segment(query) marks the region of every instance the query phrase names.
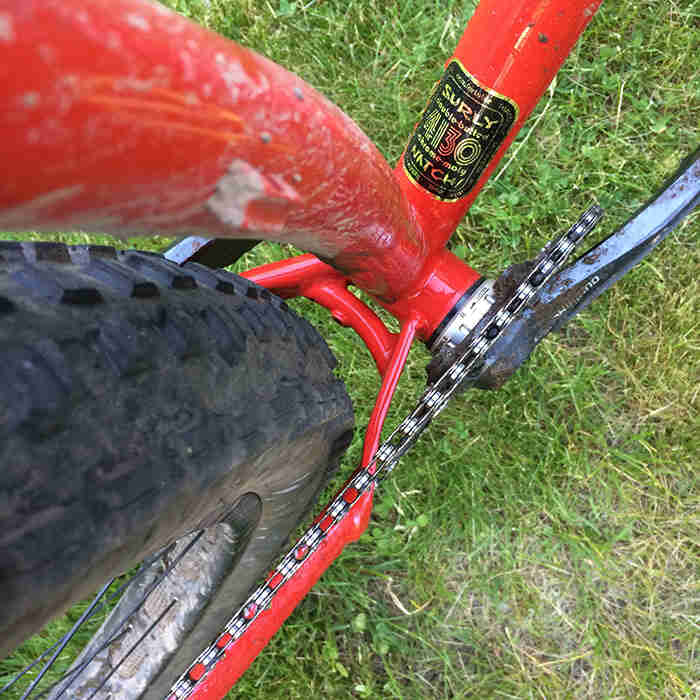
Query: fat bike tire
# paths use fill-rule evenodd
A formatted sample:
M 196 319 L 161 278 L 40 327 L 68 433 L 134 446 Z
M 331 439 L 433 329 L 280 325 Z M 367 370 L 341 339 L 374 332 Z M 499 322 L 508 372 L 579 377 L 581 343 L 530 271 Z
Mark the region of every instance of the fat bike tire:
M 139 648 L 115 671 L 116 660 L 130 643 L 124 633 L 86 668 L 88 688 L 110 676 L 96 697 L 164 697 L 171 682 L 211 639 L 272 562 L 336 468 L 353 432 L 353 410 L 343 384 L 333 373 L 335 358 L 314 328 L 266 290 L 235 275 L 192 263 L 179 267 L 154 254 L 96 246 L 0 242 L 0 598 L 0 659 L 76 601 L 93 593 L 104 582 L 151 556 L 151 569 L 162 569 L 203 530 L 189 557 L 172 570 L 169 583 L 127 623 L 132 637 L 160 618 Z M 96 649 L 117 627 L 124 612 L 115 611 L 92 642 Z M 77 681 L 60 697 L 83 697 L 86 686 Z M 145 578 L 123 597 L 137 599 Z M 179 602 L 163 613 L 169 597 Z

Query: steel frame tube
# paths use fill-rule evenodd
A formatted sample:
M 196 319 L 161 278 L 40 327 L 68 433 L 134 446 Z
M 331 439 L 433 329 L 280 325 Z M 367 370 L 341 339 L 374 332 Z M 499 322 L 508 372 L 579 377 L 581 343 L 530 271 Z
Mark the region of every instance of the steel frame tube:
M 376 147 L 351 119 L 297 76 L 257 54 L 207 30 L 160 5 L 143 0 L 11 0 L 3 12 L 2 61 L 0 65 L 0 162 L 12 164 L 12 177 L 0 181 L 0 230 L 87 230 L 123 235 L 146 235 L 260 238 L 292 243 L 330 261 L 360 287 L 390 303 L 400 297 L 420 274 L 428 252 L 424 236 L 417 230 L 391 169 Z
M 319 255 L 384 304 L 421 299 L 421 283 L 432 278 L 433 254 L 440 250 L 598 6 L 600 0 L 482 0 L 454 54 L 479 83 L 517 104 L 519 117 L 469 196 L 455 203 L 436 200 L 407 179 L 402 159 L 394 177 L 383 157 L 352 120 L 296 76 L 260 56 L 146 0 L 14 0 L 5 14 L 4 62 L 0 67 L 0 99 L 5 107 L 0 119 L 0 160 L 13 163 L 13 179 L 0 182 L 0 230 L 92 230 L 124 235 L 185 235 L 194 230 L 199 236 L 273 239 L 291 243 Z M 462 263 L 467 280 L 463 292 L 477 275 Z
M 453 54 L 445 63 L 446 68 L 453 64 L 458 67 L 463 88 L 463 95 L 455 94 L 454 83 L 438 82 L 415 133 L 395 169 L 395 174 L 420 231 L 426 232 L 431 250 L 444 246 L 505 153 L 599 7 L 602 0 L 481 0 Z M 415 138 L 434 109 L 442 110 L 441 122 L 450 117 L 457 146 L 450 156 L 443 155 L 449 143 L 449 133 L 444 135 L 442 142 L 421 146 Z M 480 149 L 481 157 L 460 168 L 458 148 L 461 142 L 474 142 L 474 149 Z M 436 187 L 440 194 L 431 193 L 432 179 L 466 178 L 465 186 Z M 413 160 L 413 166 L 424 170 L 424 187 L 415 182 L 415 170 L 407 166 L 407 160 Z M 495 120 L 501 120 L 504 133 L 494 137 L 490 134 L 499 128 Z M 411 158 L 414 147 L 421 151 Z M 508 128 L 510 116 L 515 120 Z M 450 193 L 461 196 L 451 199 Z

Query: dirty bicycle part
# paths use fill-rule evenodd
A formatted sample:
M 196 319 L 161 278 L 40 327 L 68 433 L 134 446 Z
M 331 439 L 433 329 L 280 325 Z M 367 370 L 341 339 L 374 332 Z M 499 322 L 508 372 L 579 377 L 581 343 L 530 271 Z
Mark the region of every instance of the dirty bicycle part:
M 0 487 L 9 497 L 1 518 L 0 567 L 2 572 L 1 646 L 6 653 L 57 613 L 157 549 L 204 528 L 199 555 L 213 551 L 216 542 L 227 541 L 221 565 L 211 571 L 204 613 L 195 621 L 185 599 L 167 613 L 168 633 L 178 636 L 176 644 L 157 649 L 150 636 L 143 643 L 152 676 L 179 672 L 213 635 L 211 625 L 221 609 L 230 610 L 262 574 L 317 495 L 350 439 L 353 410 L 342 383 L 333 375 L 334 358 L 317 332 L 267 291 L 237 276 L 191 264 L 181 268 L 153 254 L 115 251 L 107 247 L 7 242 L 0 244 L 0 384 L 0 456 L 3 466 Z M 186 586 L 193 574 L 175 570 Z M 137 696 L 111 688 L 120 697 Z M 118 673 L 111 681 L 127 683 Z
M 331 563 L 320 552 L 334 540 L 344 543 L 356 538 L 367 525 L 372 495 L 377 484 L 388 476 L 401 458 L 415 443 L 430 423 L 444 408 L 463 380 L 480 367 L 486 354 L 501 335 L 536 298 L 543 287 L 563 266 L 570 255 L 602 218 L 603 209 L 592 205 L 567 231 L 548 243 L 533 262 L 529 272 L 488 318 L 468 335 L 450 367 L 428 387 L 413 410 L 381 445 L 368 462 L 358 469 L 302 536 L 289 550 L 260 586 L 253 591 L 211 643 L 205 648 L 171 688 L 167 700 L 181 700 L 192 696 L 203 685 L 206 692 L 217 693 L 230 686 L 242 673 L 306 592 L 302 583 L 295 586 L 295 579 L 318 576 L 320 568 Z
M 2 18 L 10 40 L 3 42 L 5 72 L 0 83 L 0 102 L 8 107 L 0 116 L 0 161 L 14 163 L 11 176 L 0 183 L 0 229 L 55 232 L 79 230 L 131 235 L 193 236 L 201 242 L 216 237 L 283 241 L 322 257 L 403 320 L 454 229 L 525 122 L 581 33 L 592 19 L 601 0 L 481 0 L 449 62 L 443 88 L 450 91 L 450 116 L 432 123 L 432 138 L 450 165 L 446 171 L 416 141 L 427 135 L 428 124 L 420 126 L 394 169 L 360 128 L 312 87 L 273 62 L 149 0 L 70 0 L 38 2 L 11 1 Z M 423 309 L 427 326 L 452 300 L 433 293 Z M 416 166 L 442 181 L 438 191 L 416 175 Z M 464 261 L 450 260 L 462 275 L 479 276 Z M 218 242 L 200 255 L 217 259 Z M 442 189 L 457 178 L 460 182 L 450 194 Z
M 700 147 L 686 158 L 657 194 L 619 229 L 581 255 L 576 261 L 557 273 L 542 290 L 535 305 L 527 309 L 510 325 L 485 357 L 482 369 L 463 384 L 461 390 L 473 386 L 485 389 L 499 389 L 527 359 L 540 341 L 552 331 L 558 330 L 647 256 L 700 204 Z M 496 298 L 503 295 L 529 272 L 532 262 L 513 264 L 495 280 L 483 280 L 477 290 L 459 307 L 454 310 L 430 347 L 434 357 L 428 368 L 429 382 L 448 367 L 468 332 L 487 315 Z
M 152 29 L 150 45 L 164 49 L 150 54 L 141 39 L 134 53 L 126 41 L 116 50 L 100 41 L 107 33 L 96 31 L 79 43 L 73 37 L 85 13 L 63 12 L 63 18 L 51 20 L 51 37 L 67 36 L 70 44 L 83 47 L 88 55 L 100 55 L 101 63 L 96 74 L 79 71 L 87 62 L 79 54 L 74 65 L 64 64 L 67 73 L 80 79 L 64 83 L 45 71 L 36 71 L 30 61 L 36 59 L 31 29 L 43 35 L 37 23 L 17 32 L 26 54 L 13 62 L 28 66 L 21 95 L 26 95 L 28 78 L 38 76 L 47 82 L 33 85 L 42 96 L 58 96 L 68 128 L 77 127 L 73 133 L 63 132 L 72 148 L 81 135 L 96 133 L 94 129 L 83 129 L 81 115 L 108 128 L 111 143 L 117 130 L 139 139 L 115 138 L 120 144 L 130 142 L 134 150 L 126 158 L 122 150 L 112 168 L 93 158 L 90 163 L 68 158 L 64 161 L 78 164 L 74 173 L 49 171 L 37 178 L 38 167 L 24 141 L 14 137 L 21 130 L 12 124 L 6 143 L 20 147 L 27 173 L 23 188 L 10 192 L 2 213 L 13 228 L 19 223 L 28 230 L 31 215 L 48 231 L 57 230 L 53 223 L 91 229 L 85 221 L 122 232 L 168 231 L 177 235 L 194 231 L 206 235 L 234 235 L 257 236 L 261 228 L 272 228 L 264 233 L 301 244 L 347 272 L 361 288 L 374 293 L 402 322 L 417 312 L 416 289 L 408 280 L 420 282 L 449 258 L 441 247 L 502 154 L 560 64 L 578 34 L 593 15 L 599 2 L 528 1 L 508 4 L 500 0 L 484 0 L 476 14 L 470 39 L 461 41 L 462 49 L 451 63 L 442 88 L 446 91 L 460 82 L 483 108 L 493 100 L 505 120 L 496 140 L 488 139 L 484 153 L 491 158 L 477 159 L 478 179 L 471 176 L 452 192 L 418 187 L 415 165 L 425 166 L 425 155 L 413 139 L 395 174 L 401 182 L 401 192 L 382 176 L 340 179 L 314 179 L 312 167 L 296 170 L 304 161 L 286 148 L 296 146 L 299 153 L 314 152 L 303 144 L 310 133 L 316 141 L 319 123 L 309 119 L 326 113 L 332 126 L 338 123 L 304 84 L 287 79 L 267 81 L 265 64 L 237 51 L 230 52 L 220 43 L 189 32 L 180 20 L 161 12 L 157 18 L 144 3 L 129 0 L 128 8 L 140 10 L 138 15 L 123 13 L 128 22 Z M 213 88 L 202 102 L 198 89 L 207 83 L 199 69 L 211 68 L 211 61 L 195 62 L 196 70 L 173 70 L 166 85 L 141 80 L 159 60 L 174 67 L 172 51 L 197 45 L 200 38 L 209 59 L 215 58 L 219 66 Z M 328 172 L 347 174 L 369 161 L 358 156 L 364 141 L 349 127 L 336 130 L 331 139 L 334 155 L 351 154 L 341 160 L 344 167 L 335 167 L 329 154 L 320 153 Z M 298 139 L 290 126 L 283 130 L 271 117 L 273 111 L 289 114 L 289 110 L 262 109 L 255 103 L 251 114 L 250 86 L 274 85 L 277 89 L 261 96 L 300 108 L 297 102 L 312 106 L 299 121 Z M 426 314 L 422 339 L 433 330 L 431 325 L 469 285 L 461 274 L 465 270 L 452 259 L 452 268 L 460 284 L 450 290 L 435 313 Z M 451 132 L 440 135 L 437 126 L 448 126 L 430 110 L 423 125 L 416 130 L 416 140 L 430 132 L 447 149 L 456 143 Z M 344 235 L 348 227 L 341 207 L 352 204 L 357 247 L 349 256 L 343 248 L 348 238 L 331 240 L 339 228 Z M 219 650 L 217 645 L 187 675 L 196 680 Z M 238 184 L 252 186 L 252 198 L 241 206 L 236 194 Z M 231 84 L 224 87 L 218 78 L 233 78 L 240 101 L 231 100 Z M 182 41 L 174 42 L 164 34 L 166 29 L 182 32 Z M 331 539 L 335 531 L 334 518 L 327 513 L 321 523 L 328 524 Z M 391 354 L 391 343 L 383 342 L 377 353 L 382 366 L 382 351 Z M 131 76 L 139 76 L 138 80 L 124 82 L 124 56 Z M 330 216 L 329 203 L 340 204 L 340 217 Z M 350 132 L 354 135 L 348 149 L 337 147 Z M 498 6 L 505 8 L 509 16 L 494 22 Z M 151 164 L 165 165 L 164 171 L 144 173 Z M 35 102 L 30 91 L 28 99 L 15 102 L 25 108 Z M 431 177 L 441 173 L 443 185 L 447 183 L 440 168 L 429 167 Z M 384 164 L 369 170 L 375 175 L 388 172 Z M 76 152 L 92 154 L 99 150 L 77 146 Z M 10 14 L 10 36 L 14 39 L 15 17 Z M 169 122 L 152 116 L 167 110 Z M 268 588 L 277 586 L 279 572 L 268 582 Z M 424 302 L 422 311 L 433 311 L 436 305 Z M 455 150 L 453 155 L 468 158 L 468 151 Z M 230 151 L 235 142 L 237 158 L 231 162 Z M 376 204 L 398 204 L 387 211 Z M 108 4 L 91 0 L 91 9 Z M 514 122 L 507 105 L 517 108 Z M 482 353 L 492 346 L 488 342 L 478 347 Z M 434 301 L 439 295 L 423 295 L 424 300 Z M 308 212 L 322 215 L 309 222 Z M 408 212 L 404 206 L 403 196 L 412 205 Z M 26 133 L 31 135 L 33 124 L 28 120 Z M 59 160 L 54 153 L 42 162 Z M 115 175 L 114 181 L 104 182 L 105 175 Z M 508 329 L 517 319 L 506 317 Z M 459 109 L 469 105 L 460 96 Z M 354 215 L 357 211 L 365 218 L 360 223 Z M 52 109 L 51 98 L 41 106 Z M 180 173 L 177 182 L 172 179 L 173 171 Z M 264 78 L 255 82 L 252 72 Z M 58 145 L 57 151 L 61 157 L 65 149 Z M 335 292 L 347 277 L 333 286 Z M 482 50 L 487 42 L 494 51 Z M 407 431 L 417 424 L 406 422 Z M 423 238 L 429 231 L 439 235 Z M 28 110 L 21 115 L 31 121 Z M 461 202 L 451 202 L 450 193 Z M 406 238 L 396 235 L 400 231 L 408 234 Z M 222 636 L 216 643 L 228 644 Z M 392 339 L 387 332 L 380 340 Z M 85 3 L 74 3 L 79 11 Z M 32 113 L 39 120 L 42 111 Z M 124 163 L 133 170 L 121 170 Z M 428 224 L 438 222 L 439 230 Z M 372 243 L 382 243 L 378 251 Z M 480 125 L 474 120 L 467 127 Z M 151 176 L 165 174 L 165 179 Z M 430 264 L 419 264 L 419 258 Z

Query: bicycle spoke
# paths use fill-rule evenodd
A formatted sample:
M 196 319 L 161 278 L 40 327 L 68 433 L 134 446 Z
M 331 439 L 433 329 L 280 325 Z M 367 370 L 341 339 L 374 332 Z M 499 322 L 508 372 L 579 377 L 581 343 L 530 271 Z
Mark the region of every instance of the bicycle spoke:
M 41 681 L 66 646 L 85 621 L 91 617 L 95 608 L 100 600 L 114 580 L 112 577 L 97 594 L 88 608 L 83 613 L 70 630 L 60 641 L 56 646 L 59 646 L 37 676 L 22 696 L 21 700 L 26 700 Z
M 0 689 L 0 693 L 4 693 L 16 684 L 19 680 L 51 654 L 50 658 L 23 694 L 20 700 L 28 700 L 31 696 L 38 700 L 68 681 L 57 697 L 61 697 L 79 676 L 80 672 L 92 662 L 97 655 L 124 635 L 128 629 L 127 624 L 141 608 L 146 600 L 157 587 L 168 575 L 199 540 L 205 531 L 200 531 L 183 550 L 152 582 L 138 601 L 121 622 L 119 631 L 104 642 L 86 659 L 74 668 L 70 669 L 57 681 L 37 695 L 32 694 L 73 637 L 85 623 L 122 595 L 126 588 L 135 583 L 148 572 L 156 561 L 176 545 L 173 544 L 161 549 L 143 562 L 138 572 L 124 583 L 113 593 L 100 601 L 117 578 L 112 578 L 95 596 L 88 607 L 68 632 L 18 673 L 4 686 Z
M 92 617 L 97 614 L 108 605 L 112 601 L 120 596 L 127 586 L 136 581 L 147 572 L 148 569 L 153 563 L 167 548 L 164 548 L 160 550 L 149 559 L 144 561 L 138 572 L 130 579 L 126 581 L 111 595 L 100 604 L 96 606 L 96 602 L 101 598 L 109 587 L 117 578 L 112 578 L 108 584 L 101 589 L 92 602 L 88 609 L 89 614 L 83 618 L 82 615 L 79 624 L 84 624 Z M 4 687 L 0 688 L 0 694 L 11 688 L 27 673 L 38 664 L 59 645 L 65 648 L 64 640 L 68 641 L 74 634 L 73 628 L 67 635 L 58 640 L 51 646 L 45 650 L 33 661 L 23 669 L 8 683 Z M 42 671 L 42 676 L 45 672 L 46 671 Z
M 128 651 L 112 669 L 102 682 L 93 692 L 88 698 L 87 700 L 91 700 L 95 695 L 109 680 L 112 676 L 149 633 L 154 629 L 165 616 L 177 603 L 177 599 L 174 599 L 161 613 L 157 618 L 143 633 L 134 644 L 130 647 Z
M 45 689 L 35 696 L 34 700 L 39 700 L 55 689 L 57 685 L 64 681 L 72 674 L 77 674 L 95 657 L 93 656 L 89 661 L 82 664 L 78 667 L 68 672 L 55 684 Z M 130 627 L 124 627 L 122 630 L 105 642 L 96 650 L 95 655 L 98 654 L 123 636 L 129 631 Z M 58 697 L 59 697 L 69 688 L 73 681 L 73 678 L 60 693 Z
M 33 661 L 23 669 L 11 680 L 4 686 L 0 690 L 0 695 L 13 686 L 28 672 L 38 664 L 62 642 L 62 639 L 60 639 L 45 650 Z
M 74 668 L 68 670 L 57 682 L 37 696 L 36 700 L 55 690 L 62 684 L 67 681 L 56 697 L 60 698 L 71 686 L 79 676 L 81 671 L 87 667 L 95 659 L 98 654 L 108 647 L 125 633 L 127 624 L 139 611 L 147 599 L 160 584 L 202 537 L 205 531 L 203 530 L 197 533 L 178 556 L 162 571 L 146 589 L 144 593 L 120 623 L 120 631 L 115 634 L 98 647 L 90 656 Z M 150 562 L 136 576 L 145 574 L 158 556 L 172 547 L 172 546 L 159 551 L 158 555 L 151 558 Z M 134 577 L 119 590 L 121 590 L 128 585 L 132 584 L 136 577 Z

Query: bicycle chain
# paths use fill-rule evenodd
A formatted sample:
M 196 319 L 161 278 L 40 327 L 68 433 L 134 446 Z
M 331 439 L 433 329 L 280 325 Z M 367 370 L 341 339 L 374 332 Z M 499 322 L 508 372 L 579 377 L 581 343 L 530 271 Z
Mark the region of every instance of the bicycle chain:
M 562 268 L 568 257 L 587 234 L 595 227 L 602 217 L 603 211 L 599 206 L 591 206 L 568 231 L 546 245 L 535 260 L 529 272 L 517 286 L 511 297 L 501 305 L 483 326 L 472 331 L 473 336 L 466 349 L 446 371 L 426 389 L 412 412 L 399 425 L 379 448 L 368 465 L 360 469 L 334 499 L 320 517 L 286 554 L 261 586 L 252 593 L 225 626 L 222 634 L 198 656 L 189 668 L 174 684 L 166 700 L 181 700 L 190 696 L 197 684 L 226 652 L 246 631 L 261 612 L 266 609 L 277 592 L 297 571 L 365 492 L 388 476 L 399 460 L 415 442 L 428 425 L 445 407 L 449 399 L 464 379 L 481 365 L 486 354 L 508 326 L 533 299 L 551 277 Z

